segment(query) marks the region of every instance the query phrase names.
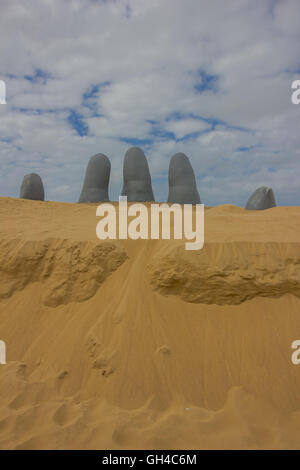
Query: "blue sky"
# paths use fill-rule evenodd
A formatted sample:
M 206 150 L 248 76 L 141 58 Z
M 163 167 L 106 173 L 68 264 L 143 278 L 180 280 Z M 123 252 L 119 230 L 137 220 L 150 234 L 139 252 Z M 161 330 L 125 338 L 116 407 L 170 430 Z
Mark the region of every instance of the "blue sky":
M 0 195 L 18 197 L 23 175 L 35 171 L 44 179 L 46 199 L 72 202 L 78 200 L 88 159 L 95 153 L 105 153 L 112 162 L 110 197 L 116 200 L 121 190 L 123 157 L 129 146 L 140 146 L 148 158 L 156 200 L 165 201 L 168 193 L 168 167 L 171 156 L 179 151 L 188 155 L 194 168 L 202 202 L 209 205 L 228 203 L 244 206 L 251 193 L 262 184 L 272 186 L 279 205 L 300 205 L 300 146 L 299 119 L 300 107 L 291 103 L 291 82 L 299 78 L 300 64 L 299 54 L 300 30 L 298 23 L 300 4 L 298 0 L 142 0 L 81 1 L 77 0 L 30 0 L 26 2 L 2 0 L 0 37 L 1 56 L 0 79 L 6 82 L 7 105 L 0 105 Z

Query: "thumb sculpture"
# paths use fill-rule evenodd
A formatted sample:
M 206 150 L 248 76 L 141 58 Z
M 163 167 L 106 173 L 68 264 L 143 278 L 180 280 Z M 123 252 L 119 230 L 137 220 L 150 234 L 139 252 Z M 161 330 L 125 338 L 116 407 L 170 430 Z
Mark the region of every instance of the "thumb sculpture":
M 106 155 L 102 154 L 96 154 L 90 158 L 86 171 L 83 186 L 79 200 L 79 203 L 92 203 L 96 202 L 109 201 L 108 190 L 110 176 L 111 166 L 110 161 Z
M 189 159 L 184 153 L 177 153 L 171 158 L 169 166 L 169 190 L 168 201 L 169 203 L 190 204 L 199 204 L 201 203 L 198 191 L 194 172 Z
M 127 196 L 127 200 L 130 201 L 141 202 L 154 201 L 151 179 L 148 163 L 143 151 L 137 147 L 131 147 L 126 153 L 124 158 L 123 175 L 123 186 L 121 194 L 123 196 Z
M 37 200 L 44 201 L 44 195 L 45 197 L 43 183 L 41 178 L 38 174 L 34 173 L 30 173 L 30 174 L 25 175 L 22 182 L 20 192 L 20 198 L 28 199 L 33 200 Z
M 245 207 L 245 209 L 250 210 L 264 210 L 270 208 L 277 206 L 276 205 L 274 194 L 272 188 L 266 187 L 267 186 L 262 186 L 257 189 L 251 196 L 248 201 Z

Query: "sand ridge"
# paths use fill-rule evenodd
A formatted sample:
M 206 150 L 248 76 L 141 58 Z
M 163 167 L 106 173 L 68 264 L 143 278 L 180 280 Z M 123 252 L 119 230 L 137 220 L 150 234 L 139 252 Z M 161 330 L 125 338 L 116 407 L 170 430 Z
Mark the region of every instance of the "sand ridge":
M 291 342 L 300 337 L 299 255 L 300 207 L 276 207 L 263 212 L 251 211 L 228 205 L 205 209 L 205 248 L 193 256 L 182 248 L 183 241 L 131 240 L 102 242 L 96 238 L 96 204 L 85 205 L 0 198 L 0 228 L 1 288 L 10 287 L 0 299 L 0 336 L 7 344 L 7 365 L 0 367 L 0 448 L 96 448 L 101 449 L 144 448 L 148 449 L 181 448 L 300 448 L 300 368 L 291 363 Z M 56 284 L 69 286 L 54 302 L 46 302 Z M 90 288 L 88 272 L 101 280 Z M 169 290 L 170 279 L 182 279 Z

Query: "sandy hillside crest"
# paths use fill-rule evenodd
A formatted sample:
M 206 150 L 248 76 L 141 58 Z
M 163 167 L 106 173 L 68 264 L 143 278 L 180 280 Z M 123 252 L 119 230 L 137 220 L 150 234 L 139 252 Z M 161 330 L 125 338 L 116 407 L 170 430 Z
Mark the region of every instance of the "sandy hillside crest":
M 0 367 L 0 448 L 300 448 L 300 368 L 291 363 L 291 342 L 300 338 L 300 259 L 300 207 L 279 207 L 260 212 L 251 212 L 229 205 L 206 209 L 205 214 L 205 248 L 194 256 L 184 250 L 180 241 L 132 241 L 100 242 L 96 237 L 96 205 L 85 205 L 29 201 L 0 197 L 0 257 L 1 261 L 0 336 L 7 344 L 7 365 Z

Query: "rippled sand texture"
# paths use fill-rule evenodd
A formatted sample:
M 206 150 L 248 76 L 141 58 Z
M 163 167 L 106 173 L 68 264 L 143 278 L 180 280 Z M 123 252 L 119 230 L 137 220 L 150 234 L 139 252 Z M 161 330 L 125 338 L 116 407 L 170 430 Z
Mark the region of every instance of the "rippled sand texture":
M 300 207 L 277 207 L 264 211 L 249 211 L 229 205 L 205 209 L 205 246 L 201 251 L 185 251 L 183 241 L 101 241 L 96 238 L 96 205 L 30 201 L 0 197 L 0 338 L 7 343 L 7 365 L 0 365 L 0 449 L 215 449 L 300 448 L 300 367 L 291 363 L 291 343 L 300 337 Z

